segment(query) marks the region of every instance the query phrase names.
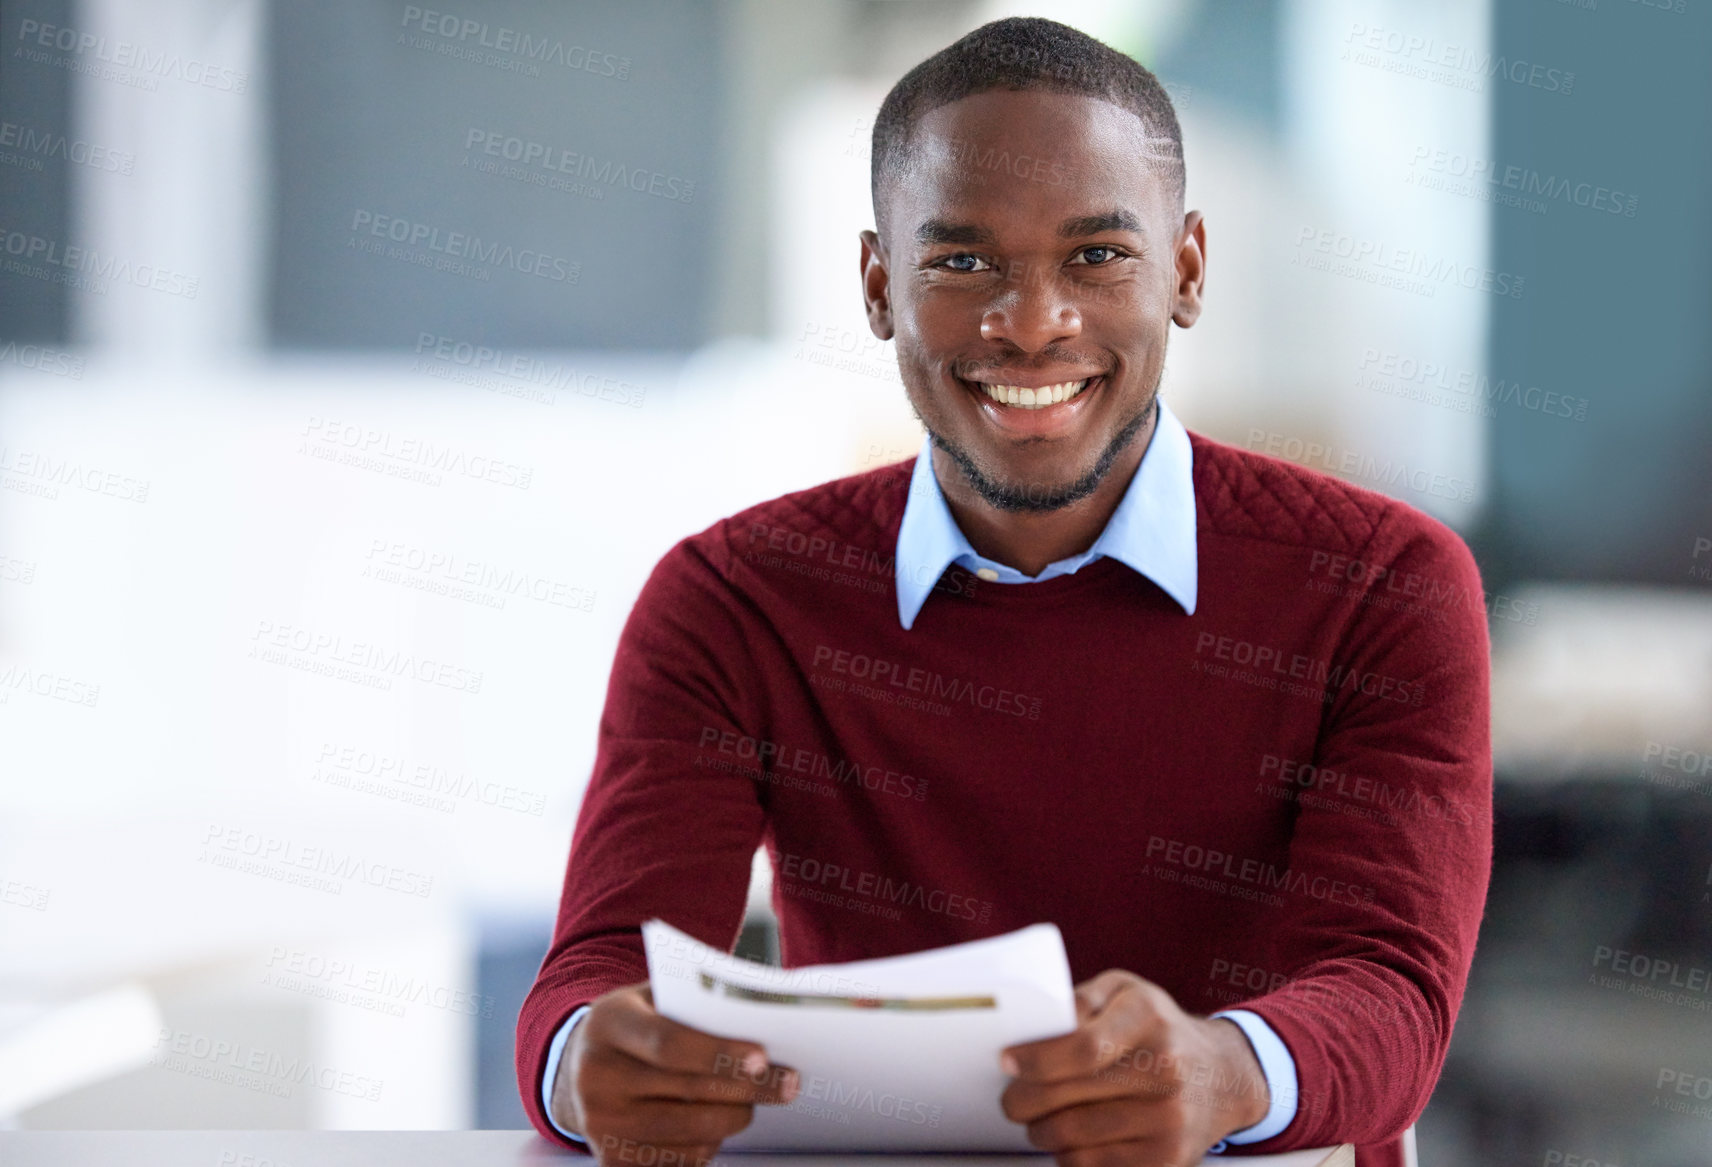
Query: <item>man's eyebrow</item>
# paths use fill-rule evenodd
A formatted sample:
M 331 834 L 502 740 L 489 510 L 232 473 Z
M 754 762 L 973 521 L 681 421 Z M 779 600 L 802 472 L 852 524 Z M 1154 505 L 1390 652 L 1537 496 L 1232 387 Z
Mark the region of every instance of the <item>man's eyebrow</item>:
M 970 224 L 959 224 L 936 218 L 929 218 L 917 228 L 916 238 L 919 243 L 926 245 L 951 244 L 981 244 L 990 245 L 996 243 L 998 237 L 991 229 Z
M 1062 238 L 1076 238 L 1111 231 L 1124 231 L 1141 233 L 1143 227 L 1138 217 L 1127 210 L 1116 209 L 1102 213 L 1068 219 L 1060 223 L 1057 234 Z
M 926 219 L 916 230 L 916 240 L 923 245 L 959 244 L 968 245 L 994 245 L 997 241 L 996 233 L 989 228 L 972 224 L 954 223 L 938 218 Z M 1112 231 L 1142 232 L 1140 218 L 1127 210 L 1115 209 L 1106 212 L 1067 219 L 1058 226 L 1057 233 L 1061 238 L 1077 238 Z

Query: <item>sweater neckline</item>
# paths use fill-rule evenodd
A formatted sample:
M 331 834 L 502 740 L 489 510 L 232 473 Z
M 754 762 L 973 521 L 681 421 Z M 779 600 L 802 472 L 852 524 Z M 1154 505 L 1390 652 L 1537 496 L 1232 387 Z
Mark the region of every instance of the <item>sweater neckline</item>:
M 1003 606 L 1012 605 L 1033 606 L 1057 604 L 1067 597 L 1109 584 L 1121 573 L 1140 574 L 1113 556 L 1102 556 L 1074 572 L 1056 576 L 1047 580 L 1024 583 L 1005 583 L 983 580 L 959 564 L 951 564 L 945 575 L 956 573 L 955 599 L 986 606 Z

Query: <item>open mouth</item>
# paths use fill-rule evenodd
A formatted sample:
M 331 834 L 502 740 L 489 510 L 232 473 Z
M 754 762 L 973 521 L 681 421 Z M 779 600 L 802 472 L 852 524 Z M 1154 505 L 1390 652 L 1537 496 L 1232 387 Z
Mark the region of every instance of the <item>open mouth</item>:
M 1039 411 L 1077 400 L 1102 380 L 1102 375 L 1079 380 L 1034 387 L 1019 386 L 994 382 L 964 381 L 974 390 L 993 403 L 1020 410 Z

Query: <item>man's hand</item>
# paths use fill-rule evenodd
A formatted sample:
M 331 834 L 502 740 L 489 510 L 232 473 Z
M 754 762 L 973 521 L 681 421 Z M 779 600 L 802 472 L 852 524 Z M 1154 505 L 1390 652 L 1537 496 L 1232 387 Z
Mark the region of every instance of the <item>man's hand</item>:
M 1189 1016 L 1160 986 L 1123 970 L 1106 970 L 1075 988 L 1078 1023 L 1073 1033 L 1007 1048 L 1002 1065 L 1014 1078 L 1000 1098 L 1006 1116 L 1027 1125 L 1031 1143 L 1055 1154 L 1059 1167 L 1123 1164 L 1135 1167 L 1193 1167 L 1220 1138 L 1261 1121 L 1271 1104 L 1263 1073 L 1242 1031 L 1232 1021 Z
M 693 1167 L 710 1162 L 722 1141 L 750 1124 L 754 1104 L 787 1104 L 798 1091 L 798 1077 L 791 1068 L 769 1065 L 764 1049 L 756 1043 L 717 1037 L 665 1018 L 656 1013 L 646 981 L 611 991 L 592 1002 L 590 1010 L 573 1029 L 551 1091 L 553 1118 L 567 1129 L 581 1134 L 602 1166 L 622 1164 L 656 1167 Z

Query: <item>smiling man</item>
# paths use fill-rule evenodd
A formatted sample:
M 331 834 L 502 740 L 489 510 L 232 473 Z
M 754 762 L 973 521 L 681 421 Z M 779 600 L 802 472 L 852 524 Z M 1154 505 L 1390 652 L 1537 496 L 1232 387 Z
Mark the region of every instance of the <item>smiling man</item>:
M 519 1017 L 517 1063 L 526 1110 L 541 1133 L 612 1162 L 695 1162 L 801 1084 L 753 1043 L 700 1033 L 658 1017 L 648 997 L 639 923 L 655 914 L 722 950 L 736 942 L 755 848 L 768 849 L 786 966 L 891 955 L 1056 922 L 1078 984 L 1075 1032 L 1005 1051 L 1002 1109 L 1063 1164 L 1194 1164 L 1204 1152 L 1264 1152 L 1353 1141 L 1361 1167 L 1402 1164 L 1401 1134 L 1422 1111 L 1439 1075 L 1472 958 L 1491 863 L 1487 645 L 1480 577 L 1464 545 L 1441 524 L 1389 498 L 1187 432 L 1158 397 L 1170 326 L 1191 327 L 1201 312 L 1207 250 L 1201 215 L 1185 211 L 1180 131 L 1165 92 L 1136 62 L 1059 23 L 1015 18 L 982 27 L 910 71 L 887 96 L 873 130 L 874 231 L 861 233 L 861 288 L 874 334 L 895 340 L 904 389 L 927 432 L 917 458 L 761 503 L 674 545 L 646 582 L 619 643 L 552 944 Z

